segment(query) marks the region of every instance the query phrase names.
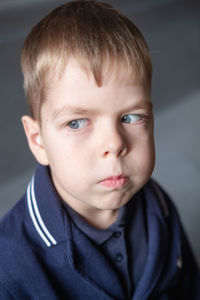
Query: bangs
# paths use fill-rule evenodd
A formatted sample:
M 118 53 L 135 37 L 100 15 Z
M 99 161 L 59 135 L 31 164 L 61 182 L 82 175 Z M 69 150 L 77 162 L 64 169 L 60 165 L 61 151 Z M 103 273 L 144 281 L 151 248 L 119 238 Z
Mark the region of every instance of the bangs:
M 112 76 L 117 76 L 121 70 L 125 71 L 130 80 L 144 82 L 151 86 L 152 66 L 147 45 L 141 33 L 138 29 L 131 21 L 109 5 L 104 3 L 93 1 L 73 1 L 55 9 L 35 26 L 27 38 L 22 51 L 22 67 L 24 75 L 24 88 L 29 100 L 31 112 L 37 119 L 42 104 L 45 100 L 45 96 L 48 85 L 55 76 L 61 76 L 70 58 L 74 58 L 86 72 L 92 73 L 98 86 L 101 86 L 105 80 Z

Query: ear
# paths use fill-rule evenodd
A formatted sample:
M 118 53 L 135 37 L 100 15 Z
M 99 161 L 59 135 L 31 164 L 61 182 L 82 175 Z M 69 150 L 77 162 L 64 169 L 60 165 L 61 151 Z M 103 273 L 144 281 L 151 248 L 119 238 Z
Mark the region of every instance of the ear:
M 33 119 L 29 116 L 23 116 L 21 120 L 22 120 L 22 122 L 27 139 L 29 147 L 34 156 L 39 163 L 43 165 L 47 165 L 49 164 L 48 159 L 46 155 L 45 149 L 42 142 L 42 138 L 40 128 L 38 121 L 37 121 Z

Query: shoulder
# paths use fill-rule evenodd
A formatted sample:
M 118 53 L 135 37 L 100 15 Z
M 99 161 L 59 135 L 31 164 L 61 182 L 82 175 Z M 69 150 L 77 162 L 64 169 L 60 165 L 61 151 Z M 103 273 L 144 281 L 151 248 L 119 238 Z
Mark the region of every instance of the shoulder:
M 0 285 L 1 293 L 6 293 L 6 290 L 3 290 L 3 286 L 10 281 L 12 277 L 12 273 L 15 273 L 16 269 L 16 262 L 23 257 L 23 253 L 20 250 L 23 243 L 23 232 L 22 228 L 24 228 L 25 203 L 25 197 L 23 197 L 0 221 Z
M 197 265 L 189 242 L 180 218 L 179 213 L 173 201 L 165 190 L 154 179 L 150 179 L 144 188 L 146 195 L 146 199 L 147 203 L 150 202 L 148 206 L 152 209 L 152 213 L 162 218 L 162 221 L 165 225 L 165 230 L 161 233 L 167 236 L 167 242 L 169 249 L 171 246 L 172 253 L 173 253 L 171 257 L 176 257 L 177 263 L 178 268 L 182 270 L 186 274 L 190 274 L 190 277 L 194 279 L 194 283 L 196 280 L 196 278 L 199 278 L 199 273 Z M 154 202 L 153 209 L 151 206 L 152 202 Z M 155 212 L 157 208 L 160 213 Z M 188 275 L 187 276 L 188 280 L 191 281 Z M 168 254 L 170 251 L 168 248 Z
M 26 210 L 25 205 L 25 196 L 21 198 L 11 210 L 7 212 L 5 216 L 1 219 L 0 224 L 0 250 L 2 246 L 3 245 L 9 241 L 15 240 L 18 236 L 19 235 L 21 235 L 21 228 L 23 224 L 25 218 L 24 217 L 26 213 L 25 210 Z
M 0 222 L 0 295 L 6 295 L 4 299 L 15 299 L 16 294 L 19 299 L 26 299 L 23 296 L 23 286 L 28 283 L 29 286 L 37 270 L 38 275 L 38 255 L 44 250 L 43 244 L 39 244 L 37 241 L 37 234 L 35 231 L 29 214 L 26 196 L 25 194 L 17 203 L 4 217 Z M 39 277 L 37 281 L 39 285 Z
M 180 222 L 179 217 L 177 209 L 168 193 L 165 190 L 155 179 L 151 178 L 145 186 L 144 189 L 147 202 L 150 199 L 152 199 L 152 203 L 153 201 L 156 207 L 157 206 L 160 211 L 165 219 L 170 218 L 176 218 L 178 222 L 179 220 Z
M 5 257 L 8 263 L 8 259 L 12 258 L 14 256 L 15 252 L 19 250 L 23 244 L 26 234 L 27 213 L 26 202 L 26 198 L 24 195 L 11 210 L 1 219 L 0 224 L 0 266 L 4 260 Z
M 0 283 L 7 281 L 11 281 L 12 276 L 17 274 L 19 270 L 23 268 L 26 264 L 30 256 L 30 252 L 32 252 L 31 246 L 32 242 L 30 234 L 30 228 L 28 215 L 28 211 L 26 203 L 26 196 L 23 196 L 11 210 L 4 216 L 0 222 Z
M 178 212 L 173 202 L 167 193 L 154 179 L 150 179 L 148 183 L 145 185 L 144 190 L 146 204 L 147 210 L 148 221 L 149 227 L 154 219 L 159 227 L 159 238 L 162 236 L 167 242 L 168 252 L 173 251 L 171 252 L 176 253 L 177 257 L 181 257 L 181 249 L 184 242 L 183 235 L 184 231 L 182 225 Z M 154 234 L 153 230 L 156 228 L 152 227 L 151 234 Z

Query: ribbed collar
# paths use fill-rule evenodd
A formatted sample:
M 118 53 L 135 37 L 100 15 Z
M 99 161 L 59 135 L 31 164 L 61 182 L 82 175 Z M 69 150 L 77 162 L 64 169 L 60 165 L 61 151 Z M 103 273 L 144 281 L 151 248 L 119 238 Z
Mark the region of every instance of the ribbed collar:
M 67 239 L 66 226 L 66 217 L 59 197 L 52 183 L 50 175 L 49 168 L 39 165 L 27 188 L 27 204 L 30 217 L 35 228 L 43 242 L 49 247 L 61 242 Z

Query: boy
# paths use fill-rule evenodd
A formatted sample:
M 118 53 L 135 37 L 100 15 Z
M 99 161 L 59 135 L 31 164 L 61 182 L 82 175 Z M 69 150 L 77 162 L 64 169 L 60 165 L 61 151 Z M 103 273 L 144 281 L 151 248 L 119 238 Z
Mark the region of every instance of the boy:
M 151 81 L 151 62 L 147 46 L 141 34 L 135 25 L 109 5 L 93 1 L 74 1 L 57 8 L 35 26 L 26 39 L 22 52 L 22 67 L 24 75 L 24 85 L 32 116 L 24 116 L 22 120 L 30 149 L 40 165 L 28 186 L 26 194 L 0 223 L 0 291 L 1 299 L 127 299 L 141 300 L 148 299 L 199 299 L 200 294 L 198 270 L 175 209 L 165 193 L 150 177 L 154 167 L 153 115 L 150 97 Z

